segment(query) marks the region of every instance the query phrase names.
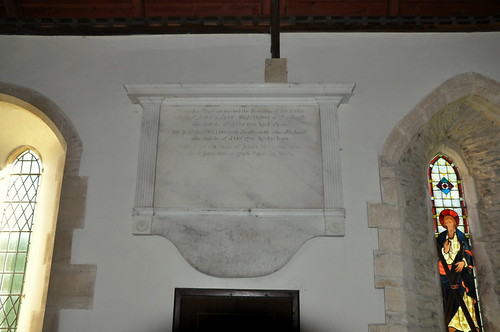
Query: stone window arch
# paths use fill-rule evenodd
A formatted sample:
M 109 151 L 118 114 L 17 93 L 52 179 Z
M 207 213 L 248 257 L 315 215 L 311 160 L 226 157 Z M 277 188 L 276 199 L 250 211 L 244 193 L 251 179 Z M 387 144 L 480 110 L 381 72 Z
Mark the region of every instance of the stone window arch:
M 368 205 L 370 226 L 378 228 L 379 248 L 374 254 L 376 288 L 384 288 L 386 324 L 369 326 L 371 332 L 394 331 L 445 331 L 443 311 L 439 286 L 431 208 L 428 198 L 427 171 L 430 159 L 440 150 L 459 162 L 464 184 L 467 188 L 466 196 L 470 226 L 470 231 L 474 236 L 474 248 L 481 301 L 484 327 L 486 331 L 500 330 L 499 310 L 500 281 L 500 253 L 497 222 L 500 216 L 497 206 L 500 196 L 497 189 L 500 184 L 497 174 L 500 170 L 499 158 L 500 124 L 500 83 L 476 73 L 465 73 L 448 80 L 420 102 L 396 127 L 389 136 L 380 155 L 380 174 L 382 202 Z
M 59 313 L 61 309 L 89 309 L 92 304 L 96 266 L 86 264 L 70 264 L 72 235 L 74 230 L 83 226 L 87 179 L 78 175 L 82 146 L 77 133 L 70 122 L 56 105 L 44 96 L 30 89 L 10 84 L 0 82 L 0 165 L 1 169 L 9 161 L 8 156 L 29 142 L 39 153 L 45 166 L 53 172 L 50 177 L 44 180 L 42 175 L 41 181 L 50 181 L 40 188 L 39 199 L 45 197 L 48 208 L 39 210 L 52 211 L 52 214 L 43 217 L 45 224 L 40 230 L 44 245 L 40 250 L 40 272 L 51 276 L 41 286 L 37 284 L 38 295 L 31 305 L 26 297 L 22 305 L 21 315 L 27 315 L 22 319 L 23 325 L 19 325 L 19 330 L 34 331 L 58 331 Z M 26 279 L 25 285 L 32 284 Z M 26 305 L 30 310 L 24 310 Z

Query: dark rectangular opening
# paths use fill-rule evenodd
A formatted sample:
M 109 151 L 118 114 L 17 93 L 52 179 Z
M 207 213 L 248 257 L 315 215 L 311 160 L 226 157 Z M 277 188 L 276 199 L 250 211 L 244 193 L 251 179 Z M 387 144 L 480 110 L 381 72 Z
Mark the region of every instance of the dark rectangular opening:
M 214 331 L 223 332 L 235 331 L 242 332 L 300 332 L 299 317 L 299 290 L 254 290 L 218 289 L 175 288 L 173 332 L 210 332 Z

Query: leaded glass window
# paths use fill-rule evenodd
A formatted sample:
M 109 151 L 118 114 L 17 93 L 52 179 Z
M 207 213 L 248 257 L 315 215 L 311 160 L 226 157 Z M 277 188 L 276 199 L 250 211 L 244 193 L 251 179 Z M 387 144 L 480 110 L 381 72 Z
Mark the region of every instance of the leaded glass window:
M 0 180 L 0 266 L 2 270 L 0 277 L 0 299 L 1 303 L 0 320 L 0 331 L 16 332 L 17 325 L 23 294 L 23 286 L 35 212 L 40 177 L 42 168 L 40 159 L 33 150 L 25 150 L 10 164 L 3 171 Z
M 452 332 L 457 331 L 482 331 L 479 301 L 477 291 L 477 281 L 475 274 L 473 251 L 471 245 L 466 204 L 464 198 L 462 181 L 458 167 L 454 164 L 450 158 L 442 154 L 437 154 L 430 163 L 428 174 L 435 234 L 436 238 L 439 271 L 440 275 L 446 331 Z
M 429 172 L 429 183 L 432 205 L 432 211 L 434 219 L 434 227 L 436 235 L 446 229 L 440 225 L 439 216 L 442 211 L 446 209 L 452 209 L 458 214 L 459 222 L 458 228 L 467 235 L 469 235 L 469 230 L 467 218 L 467 211 L 463 195 L 462 181 L 458 169 L 448 157 L 442 154 L 437 154 L 430 163 Z

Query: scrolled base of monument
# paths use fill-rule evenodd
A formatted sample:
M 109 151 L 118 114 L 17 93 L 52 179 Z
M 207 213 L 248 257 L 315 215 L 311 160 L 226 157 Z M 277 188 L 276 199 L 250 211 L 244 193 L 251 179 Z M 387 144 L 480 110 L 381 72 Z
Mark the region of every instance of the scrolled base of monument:
M 197 270 L 208 275 L 219 277 L 231 278 L 264 276 L 275 272 L 284 266 L 304 243 L 312 238 L 320 236 L 343 236 L 344 211 L 332 209 L 303 209 L 297 210 L 275 209 L 219 210 L 177 210 L 155 209 L 150 235 L 162 236 L 172 241 L 184 258 Z

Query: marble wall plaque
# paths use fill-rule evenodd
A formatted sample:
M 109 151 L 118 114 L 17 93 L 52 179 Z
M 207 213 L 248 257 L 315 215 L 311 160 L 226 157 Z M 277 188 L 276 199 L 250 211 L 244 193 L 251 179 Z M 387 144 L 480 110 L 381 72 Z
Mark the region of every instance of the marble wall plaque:
M 161 108 L 156 175 L 154 205 L 167 208 L 236 209 L 287 209 L 324 208 L 321 144 L 319 118 L 319 108 L 314 105 L 286 105 L 280 106 L 270 105 L 191 105 L 189 106 L 166 106 Z
M 267 83 L 263 84 L 185 84 L 127 85 L 126 89 L 132 101 L 143 106 L 135 204 L 133 210 L 133 233 L 137 235 L 161 235 L 172 241 L 190 264 L 203 273 L 221 277 L 253 277 L 269 274 L 284 266 L 302 244 L 309 239 L 318 236 L 343 236 L 345 215 L 343 203 L 337 107 L 348 101 L 354 88 L 354 84 L 294 84 Z

